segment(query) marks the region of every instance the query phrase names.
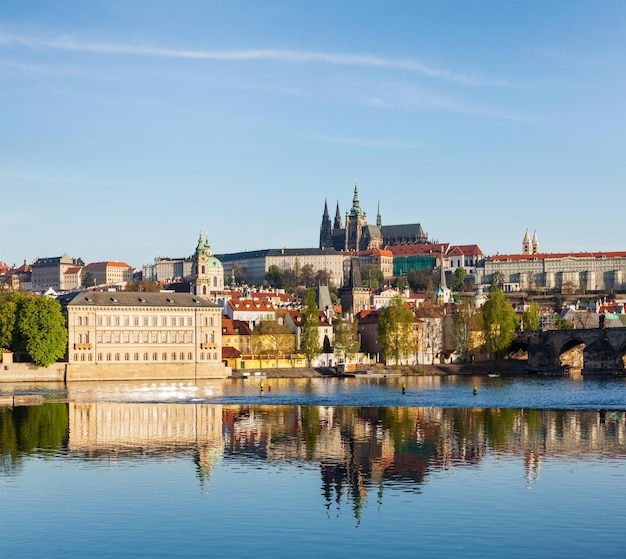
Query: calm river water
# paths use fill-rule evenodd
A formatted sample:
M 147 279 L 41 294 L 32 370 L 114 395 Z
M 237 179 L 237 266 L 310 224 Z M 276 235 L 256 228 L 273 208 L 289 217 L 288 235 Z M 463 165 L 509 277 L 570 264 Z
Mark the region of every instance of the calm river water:
M 439 377 L 212 381 L 199 384 L 74 384 L 66 387 L 0 386 L 0 393 L 44 394 L 46 404 L 0 409 L 0 556 L 5 557 L 342 557 L 624 557 L 626 553 L 626 384 L 624 379 L 588 379 L 529 377 Z

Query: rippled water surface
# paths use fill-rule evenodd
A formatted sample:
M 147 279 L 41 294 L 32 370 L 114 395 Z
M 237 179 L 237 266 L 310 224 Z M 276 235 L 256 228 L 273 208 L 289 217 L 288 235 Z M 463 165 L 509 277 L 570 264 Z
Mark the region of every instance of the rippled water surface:
M 79 384 L 55 389 L 43 387 L 4 387 L 4 392 L 45 394 L 48 404 L 0 409 L 0 549 L 5 557 L 382 557 L 622 557 L 626 548 L 624 497 L 626 493 L 626 400 L 623 380 L 504 377 L 389 378 L 216 381 L 195 385 L 184 383 L 108 385 Z

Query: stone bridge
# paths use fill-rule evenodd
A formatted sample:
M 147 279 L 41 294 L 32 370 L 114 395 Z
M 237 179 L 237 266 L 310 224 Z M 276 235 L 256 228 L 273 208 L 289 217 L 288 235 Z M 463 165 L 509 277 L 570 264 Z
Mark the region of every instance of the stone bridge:
M 593 329 L 554 330 L 526 334 L 528 353 L 528 368 L 532 370 L 549 372 L 566 371 L 572 368 L 581 370 L 583 374 L 626 374 L 626 328 L 595 328 Z M 523 343 L 521 339 L 517 342 Z

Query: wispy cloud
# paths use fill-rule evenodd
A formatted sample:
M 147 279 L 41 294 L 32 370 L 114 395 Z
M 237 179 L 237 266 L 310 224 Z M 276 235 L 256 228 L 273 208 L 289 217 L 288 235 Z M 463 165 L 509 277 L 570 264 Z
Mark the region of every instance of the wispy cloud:
M 35 50 L 58 50 L 107 54 L 224 61 L 273 61 L 291 63 L 318 63 L 345 66 L 356 66 L 406 71 L 432 78 L 440 79 L 469 86 L 510 87 L 518 87 L 509 81 L 483 78 L 466 73 L 460 73 L 441 68 L 437 68 L 411 58 L 394 58 L 357 54 L 348 54 L 282 49 L 212 50 L 202 50 L 167 48 L 150 45 L 86 41 L 76 39 L 68 35 L 49 38 L 41 38 L 0 32 L 0 45 L 12 47 L 23 47 Z
M 323 137 L 318 140 L 327 143 L 353 146 L 370 148 L 395 149 L 411 150 L 412 149 L 420 149 L 426 147 L 428 143 L 411 142 L 382 138 L 365 138 L 343 137 Z
M 600 66 L 601 64 L 600 59 L 592 56 L 576 54 L 562 49 L 551 47 L 542 46 L 531 49 L 531 52 L 540 58 L 546 59 L 570 66 Z
M 398 81 L 385 82 L 350 84 L 347 91 L 343 92 L 344 97 L 348 97 L 362 104 L 376 108 L 402 110 L 410 112 L 428 111 L 433 110 L 523 122 L 545 122 L 535 116 L 499 108 L 495 106 L 476 102 L 423 87 Z
M 132 182 L 123 180 L 113 180 L 89 177 L 57 175 L 41 173 L 29 173 L 9 171 L 0 171 L 0 181 L 9 181 L 15 183 L 33 183 L 49 185 L 64 185 L 81 186 L 104 187 L 127 187 L 135 185 Z

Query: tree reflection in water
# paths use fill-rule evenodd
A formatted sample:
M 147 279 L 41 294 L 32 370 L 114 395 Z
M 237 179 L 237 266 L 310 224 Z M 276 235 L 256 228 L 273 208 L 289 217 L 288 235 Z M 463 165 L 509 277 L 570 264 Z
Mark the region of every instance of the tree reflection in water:
M 340 406 L 254 406 L 191 404 L 100 403 L 49 403 L 37 406 L 0 409 L 0 443 L 1 473 L 4 477 L 18 475 L 23 458 L 28 455 L 66 454 L 81 459 L 142 459 L 167 455 L 190 455 L 197 465 L 196 471 L 202 485 L 208 487 L 215 464 L 220 460 L 263 462 L 280 465 L 305 463 L 319 465 L 323 498 L 328 512 L 348 502 L 357 521 L 370 492 L 374 491 L 380 505 L 386 486 L 396 485 L 407 491 L 421 492 L 430 475 L 438 471 L 462 467 L 477 467 L 488 454 L 522 459 L 525 467 L 523 474 L 529 482 L 538 479 L 543 459 L 558 455 L 582 460 L 591 456 L 623 457 L 626 453 L 626 419 L 624 411 L 559 410 L 358 407 Z

